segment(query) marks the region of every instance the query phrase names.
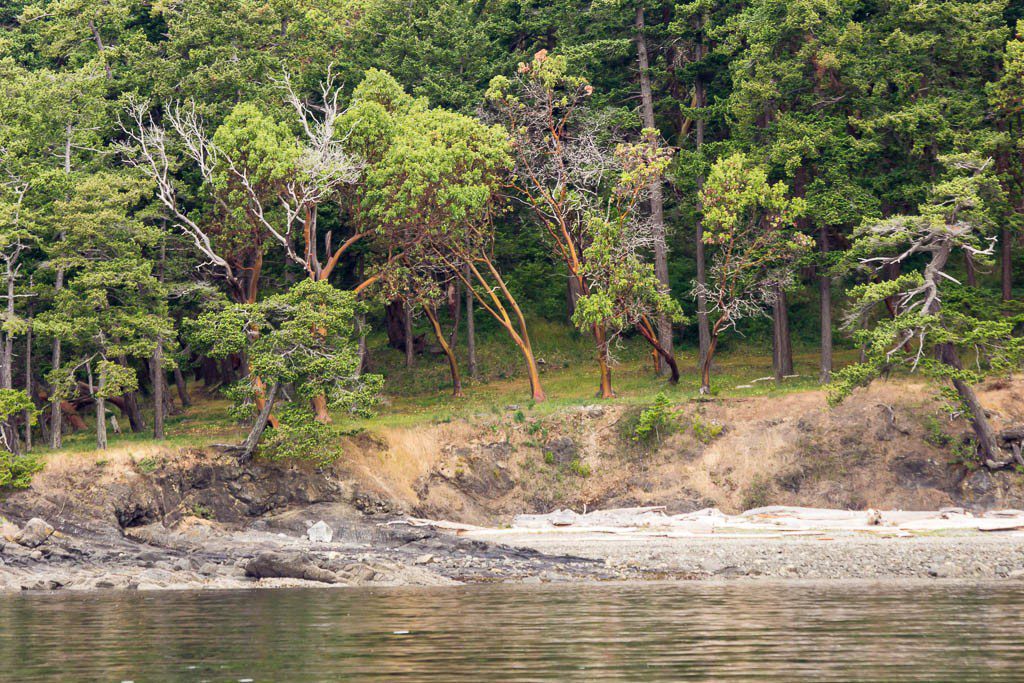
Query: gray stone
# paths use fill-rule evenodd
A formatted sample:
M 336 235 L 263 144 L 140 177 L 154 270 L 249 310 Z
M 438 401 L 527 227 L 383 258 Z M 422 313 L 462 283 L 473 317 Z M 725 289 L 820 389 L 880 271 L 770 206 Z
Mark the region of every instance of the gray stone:
M 334 531 L 322 519 L 308 528 L 306 534 L 310 541 L 316 543 L 329 543 L 333 539 Z
M 306 557 L 301 555 L 288 556 L 280 553 L 264 552 L 248 562 L 245 569 L 247 575 L 256 578 L 291 578 L 328 583 L 338 583 L 338 576 L 333 572 L 317 566 Z
M 198 570 L 201 575 L 208 576 L 212 576 L 221 573 L 221 566 L 211 562 L 206 562 L 200 566 L 199 570 Z
M 571 437 L 559 437 L 549 440 L 544 446 L 545 453 L 550 453 L 553 459 L 555 464 L 565 466 L 570 464 L 578 458 L 578 447 Z
M 19 544 L 26 547 L 35 548 L 45 543 L 54 532 L 54 528 L 42 519 L 38 518 L 32 518 L 19 533 L 15 536 L 14 541 Z

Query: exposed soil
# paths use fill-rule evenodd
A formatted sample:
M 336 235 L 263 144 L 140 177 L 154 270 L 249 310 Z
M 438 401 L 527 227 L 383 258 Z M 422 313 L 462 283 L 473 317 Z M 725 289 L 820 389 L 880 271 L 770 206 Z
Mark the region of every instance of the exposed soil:
M 993 473 L 972 467 L 957 447 L 968 425 L 945 417 L 933 391 L 919 384 L 880 384 L 830 411 L 821 392 L 688 403 L 673 408 L 672 428 L 646 445 L 631 438 L 639 409 L 608 404 L 569 409 L 539 418 L 514 405 L 498 416 L 350 437 L 337 464 L 324 471 L 303 464 L 257 463 L 242 467 L 224 455 L 193 451 L 70 457 L 51 461 L 28 490 L 7 495 L 0 510 L 11 521 L 0 544 L 0 588 L 100 588 L 233 587 L 314 582 L 333 584 L 434 584 L 471 581 L 684 578 L 717 574 L 689 560 L 707 549 L 678 543 L 660 551 L 525 541 L 512 546 L 467 539 L 404 523 L 406 515 L 498 526 L 525 512 L 664 504 L 671 514 L 715 506 L 729 512 L 770 504 L 832 508 L 931 509 L 957 505 L 970 509 L 1024 508 L 1024 476 L 1010 470 Z M 987 551 L 969 538 L 876 552 L 871 543 L 832 553 L 836 546 L 799 545 L 801 561 L 772 563 L 765 575 L 832 576 L 828 567 L 875 562 L 883 576 L 928 575 L 949 556 L 966 568 Z M 1024 380 L 983 386 L 981 396 L 997 427 L 1024 422 Z M 1008 576 L 1020 568 L 1024 540 L 1001 545 L 981 576 Z M 758 555 L 777 551 L 751 544 L 744 550 L 719 549 L 727 566 L 747 564 L 742 575 L 755 575 Z M 58 531 L 35 546 L 15 542 L 15 533 L 32 518 L 42 518 Z M 308 540 L 307 527 L 322 520 L 334 531 L 329 543 Z

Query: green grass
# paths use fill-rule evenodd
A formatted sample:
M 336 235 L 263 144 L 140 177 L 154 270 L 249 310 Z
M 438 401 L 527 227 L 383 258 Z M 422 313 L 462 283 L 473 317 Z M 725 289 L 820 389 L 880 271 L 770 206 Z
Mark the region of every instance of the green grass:
M 385 398 L 375 418 L 357 419 L 336 413 L 335 424 L 345 430 L 413 427 L 417 425 L 521 413 L 524 420 L 548 415 L 569 407 L 598 404 L 648 406 L 661 391 L 674 404 L 699 399 L 696 349 L 684 348 L 676 353 L 682 376 L 676 387 L 654 374 L 648 346 L 640 339 L 625 340 L 615 349 L 616 363 L 613 368 L 614 399 L 604 400 L 596 398 L 598 380 L 592 340 L 564 325 L 539 320 L 531 325 L 531 336 L 541 368 L 541 380 L 548 399 L 540 404 L 532 402 L 521 355 L 500 331 L 483 332 L 478 339 L 479 380 L 464 378 L 465 398 L 452 398 L 447 363 L 442 354 L 426 352 L 418 356 L 413 369 L 405 368 L 403 352 L 388 348 L 381 333 L 370 338 L 372 370 L 385 376 Z M 778 385 L 772 380 L 753 382 L 772 374 L 770 349 L 735 345 L 716 356 L 712 398 L 767 396 L 819 388 L 817 348 L 799 349 L 793 356 L 798 377 L 787 379 Z M 218 395 L 206 397 L 200 384 L 190 390 L 195 404 L 183 413 L 166 418 L 166 446 L 187 448 L 242 440 L 245 429 L 229 418 L 227 401 Z M 131 434 L 127 418 L 118 418 L 124 433 L 108 435 L 111 448 L 151 445 L 152 409 L 146 413 L 147 430 Z M 65 436 L 62 452 L 83 453 L 95 450 L 92 416 L 84 412 L 89 430 Z M 837 366 L 855 360 L 856 351 L 836 350 Z M 460 363 L 465 375 L 465 342 L 459 340 Z

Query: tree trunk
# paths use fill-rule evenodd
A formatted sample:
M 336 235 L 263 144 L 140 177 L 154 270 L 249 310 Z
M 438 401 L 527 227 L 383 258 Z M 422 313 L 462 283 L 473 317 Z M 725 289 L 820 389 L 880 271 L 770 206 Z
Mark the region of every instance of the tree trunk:
M 33 361 L 33 331 L 32 327 L 34 316 L 34 306 L 30 299 L 28 326 L 26 337 L 25 364 L 25 390 L 27 395 L 34 401 Z M 23 419 L 25 427 L 25 448 L 27 452 L 32 449 L 33 441 L 31 415 L 28 410 L 23 413 Z
M 458 364 L 453 349 L 446 339 L 438 320 L 435 311 L 428 305 L 424 305 L 424 311 L 431 325 L 437 339 L 448 360 L 453 390 L 453 397 L 464 397 Z
M 669 373 L 669 382 L 674 385 L 678 383 L 680 376 L 678 365 L 674 356 L 661 346 L 658 339 L 653 334 L 648 321 L 645 318 L 637 328 L 646 341 L 652 346 L 656 359 L 663 360 Z
M 598 395 L 600 398 L 607 399 L 614 398 L 614 392 L 612 388 L 611 371 L 608 361 L 608 344 L 606 331 L 601 325 L 593 325 L 593 332 L 597 349 L 597 358 L 599 366 L 600 380 Z
M 316 421 L 322 424 L 330 424 L 332 421 L 328 408 L 326 397 L 323 395 L 317 395 L 312 398 L 311 403 Z
M 467 326 L 467 340 L 468 368 L 470 377 L 474 380 L 478 379 L 478 368 L 476 350 L 474 309 L 474 297 L 471 287 L 465 287 L 466 322 Z
M 773 304 L 773 368 L 776 379 L 780 380 L 785 376 L 794 374 L 791 339 L 788 318 L 788 307 L 786 295 L 783 289 L 778 285 L 775 300 Z
M 145 430 L 146 426 L 138 401 L 138 395 L 136 391 L 132 391 L 123 395 L 124 406 L 129 420 L 131 431 L 134 433 L 140 433 Z M 128 360 L 124 357 L 118 358 L 118 363 L 124 367 L 129 368 Z
M 412 323 L 412 314 L 410 306 L 406 303 L 403 303 L 404 318 L 403 319 L 404 343 L 406 367 L 411 369 L 415 363 L 415 353 Z
M 966 274 L 966 281 L 968 286 L 973 287 L 977 287 L 977 278 L 976 267 L 973 259 L 969 253 L 964 253 L 964 262 Z
M 266 393 L 263 405 L 259 412 L 253 425 L 244 442 L 240 447 L 241 455 L 242 462 L 250 461 L 266 428 L 270 421 L 270 415 L 280 387 L 279 383 L 274 382 Z
M 824 384 L 830 382 L 833 363 L 832 308 L 831 278 L 826 267 L 822 266 L 819 275 L 820 316 L 821 333 L 820 362 L 820 370 L 819 381 Z M 822 254 L 827 254 L 830 249 L 829 238 L 827 230 L 824 226 L 819 229 L 819 246 Z
M 461 282 L 456 279 L 449 287 L 448 305 L 449 315 L 452 321 L 452 329 L 448 336 L 449 340 L 449 344 L 453 349 L 457 347 L 458 337 L 458 331 L 461 321 L 462 305 L 462 299 Z
M 385 330 L 387 334 L 389 346 L 398 350 L 405 350 L 405 310 L 403 302 L 398 299 L 387 304 L 385 308 Z
M 707 310 L 707 302 L 706 297 L 702 291 L 698 290 L 697 302 L 699 347 L 699 366 L 704 367 L 704 361 L 710 352 L 711 338 Z M 703 208 L 701 203 L 698 199 L 698 217 L 696 223 L 696 278 L 698 283 L 702 288 L 706 283 L 706 268 L 705 245 L 703 241 L 703 221 L 701 215 Z M 705 106 L 705 90 L 703 81 L 699 75 L 694 84 L 696 105 L 699 109 Z M 702 116 L 696 120 L 696 146 L 699 153 L 704 141 L 705 123 Z M 704 182 L 704 178 L 701 174 L 697 179 L 698 198 Z M 698 52 L 703 53 L 703 45 Z
M 656 277 L 665 291 L 669 292 L 669 276 L 667 258 L 666 230 L 664 218 L 663 179 L 659 177 L 648 186 L 654 257 L 654 268 Z M 641 119 L 645 129 L 656 130 L 649 67 L 649 57 L 645 33 L 645 11 L 643 5 L 638 5 L 635 13 L 636 43 L 638 56 L 641 97 Z M 674 356 L 672 326 L 671 320 L 663 314 L 657 321 L 657 335 L 659 345 L 670 357 Z M 666 363 L 662 368 L 662 374 L 668 374 L 672 364 Z
M 153 438 L 159 440 L 165 439 L 164 426 L 165 411 L 164 398 L 165 373 L 163 366 L 163 348 L 162 341 L 158 339 L 154 349 L 151 365 L 151 378 L 153 389 L 154 423 Z
M 710 341 L 707 352 L 704 356 L 701 363 L 701 384 L 699 392 L 702 395 L 709 395 L 711 390 L 710 383 L 710 375 L 713 358 L 717 345 L 718 338 L 717 334 L 712 333 L 710 336 Z
M 1009 301 L 1013 298 L 1012 289 L 1012 232 L 1007 228 L 1003 228 L 1000 233 L 1001 249 L 1001 292 L 1003 301 Z
M 97 449 L 102 450 L 106 449 L 108 445 L 107 435 L 106 414 L 105 415 L 106 403 L 103 394 L 106 382 L 105 372 L 101 371 L 99 376 L 98 389 L 95 395 L 96 421 Z
M 13 348 L 14 340 L 12 332 L 3 332 L 3 351 L 0 369 L 0 386 L 5 389 L 13 389 Z M 14 321 L 15 307 L 15 277 L 11 262 L 7 261 L 6 286 L 7 293 L 6 300 L 6 320 Z M 10 420 L 13 425 L 13 415 Z
M 576 304 L 582 294 L 577 278 L 570 276 L 567 280 L 566 298 L 567 306 L 567 318 L 570 322 L 575 312 Z
M 187 387 L 186 381 L 179 367 L 176 366 L 173 371 L 174 379 L 177 392 L 183 408 L 191 406 L 191 402 Z
M 978 442 L 979 451 L 983 461 L 990 467 L 1001 466 L 997 461 L 998 446 L 995 433 L 989 422 L 985 411 L 972 387 L 961 379 L 952 379 L 953 386 L 970 413 L 970 421 Z M 942 362 L 956 369 L 962 369 L 962 365 L 953 344 L 945 343 L 938 346 L 938 356 Z

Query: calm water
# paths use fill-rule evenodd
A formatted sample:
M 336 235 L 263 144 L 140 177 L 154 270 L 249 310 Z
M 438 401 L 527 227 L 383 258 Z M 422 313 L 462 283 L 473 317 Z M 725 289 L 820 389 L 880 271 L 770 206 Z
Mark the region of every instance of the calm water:
M 0 679 L 7 681 L 336 681 L 350 678 L 427 681 L 642 680 L 1024 680 L 1024 592 L 1006 584 L 982 586 L 856 584 L 843 586 L 746 584 L 717 585 L 624 585 L 407 589 L 19 595 L 0 598 Z

